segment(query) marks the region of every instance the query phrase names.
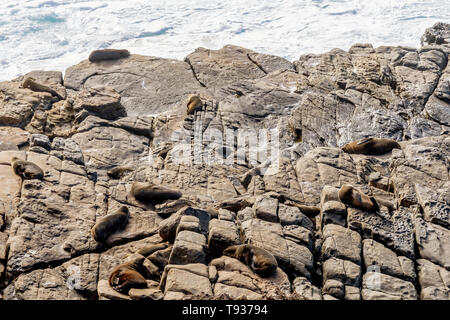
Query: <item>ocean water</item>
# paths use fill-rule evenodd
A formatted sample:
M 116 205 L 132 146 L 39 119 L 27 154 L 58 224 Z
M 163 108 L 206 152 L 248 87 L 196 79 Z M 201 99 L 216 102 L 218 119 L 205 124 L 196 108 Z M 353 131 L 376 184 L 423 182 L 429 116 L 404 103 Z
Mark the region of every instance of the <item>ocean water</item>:
M 62 70 L 87 58 L 92 50 L 103 48 L 127 48 L 133 53 L 170 58 L 182 59 L 198 47 L 218 49 L 227 44 L 234 44 L 260 52 L 278 55 L 294 61 L 303 53 L 321 53 L 334 48 L 348 49 L 352 44 L 360 42 L 371 43 L 375 46 L 386 45 L 420 46 L 420 37 L 426 28 L 439 21 L 450 22 L 450 0 L 287 0 L 229 0 L 225 1 L 203 0 L 140 0 L 122 1 L 54 0 L 42 1 L 34 0 L 22 1 L 0 0 L 0 80 L 7 80 L 32 70 Z

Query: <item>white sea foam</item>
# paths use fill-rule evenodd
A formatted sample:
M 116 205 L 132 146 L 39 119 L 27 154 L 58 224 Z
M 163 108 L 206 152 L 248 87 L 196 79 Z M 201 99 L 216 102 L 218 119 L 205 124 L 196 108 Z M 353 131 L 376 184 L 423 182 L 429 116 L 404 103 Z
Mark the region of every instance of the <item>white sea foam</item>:
M 337 47 L 347 50 L 352 44 L 360 42 L 371 43 L 375 46 L 386 45 L 398 45 L 418 47 L 420 37 L 426 28 L 439 21 L 450 22 L 450 13 L 448 0 L 280 0 L 235 0 L 219 1 L 209 0 L 93 1 L 73 0 L 21 1 L 1 0 L 0 8 L 0 80 L 7 80 L 31 70 L 64 70 L 68 67 L 86 58 L 92 50 L 103 48 L 127 48 L 133 53 L 170 58 L 182 59 L 198 47 L 218 49 L 227 44 L 235 44 L 260 52 L 278 55 L 294 61 L 303 53 L 321 53 Z

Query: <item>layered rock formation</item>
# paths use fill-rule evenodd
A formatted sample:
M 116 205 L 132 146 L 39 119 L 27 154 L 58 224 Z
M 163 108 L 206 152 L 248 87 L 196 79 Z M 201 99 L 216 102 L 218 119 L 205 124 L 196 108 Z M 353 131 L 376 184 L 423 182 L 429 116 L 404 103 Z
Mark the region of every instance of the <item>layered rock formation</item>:
M 218 50 L 199 48 L 182 61 L 134 55 L 116 60 L 93 62 L 85 60 L 67 69 L 63 78 L 59 72 L 35 71 L 12 81 L 0 82 L 0 261 L 2 299 L 303 299 L 307 300 L 336 299 L 450 299 L 450 65 L 450 25 L 440 23 L 425 31 L 420 49 L 356 44 L 347 51 L 336 49 L 326 53 L 304 55 L 294 62 L 230 45 Z M 278 269 L 269 277 L 261 278 L 241 261 L 221 254 L 225 247 L 246 242 L 267 250 L 277 259 Z M 112 268 L 130 259 L 140 259 L 149 288 L 130 290 L 127 296 L 112 289 L 107 281 Z M 129 194 L 134 181 L 154 183 L 182 191 L 182 198 L 153 206 L 142 205 Z M 90 230 L 100 218 L 126 204 L 131 214 L 127 225 L 101 245 L 91 237 Z M 344 144 L 365 137 L 392 138 L 402 147 L 382 156 L 347 154 L 340 149 Z M 368 212 L 344 205 L 337 196 L 338 188 L 347 182 L 378 200 L 380 211 Z M 43 180 L 21 180 L 9 166 L 12 156 L 34 162 L 46 172 Z M 186 98 L 191 94 L 198 94 L 205 103 L 195 114 L 186 115 Z M 144 257 L 137 252 L 160 242 L 168 245 Z M 128 167 L 118 179 L 108 176 L 107 171 L 117 166 Z M 38 86 L 22 85 L 29 76 Z

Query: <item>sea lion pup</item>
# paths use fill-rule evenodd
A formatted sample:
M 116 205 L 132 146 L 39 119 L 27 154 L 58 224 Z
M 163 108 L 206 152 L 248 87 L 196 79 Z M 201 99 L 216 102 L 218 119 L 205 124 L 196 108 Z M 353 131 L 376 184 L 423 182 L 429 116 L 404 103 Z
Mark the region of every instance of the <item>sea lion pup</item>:
M 130 172 L 134 170 L 130 167 L 118 166 L 107 171 L 107 174 L 110 178 L 115 179 L 120 179 L 126 172 Z
M 193 114 L 194 112 L 203 106 L 203 103 L 199 96 L 193 94 L 188 97 L 187 108 L 187 115 Z
M 107 215 L 103 217 L 92 227 L 91 232 L 92 237 L 98 242 L 102 243 L 106 241 L 109 236 L 125 226 L 127 223 L 129 215 L 129 211 L 126 206 L 122 206 L 119 210 L 112 214 Z
M 110 286 L 115 290 L 119 292 L 124 294 L 128 294 L 128 291 L 132 288 L 147 288 L 147 282 L 143 275 L 139 271 L 139 264 L 142 264 L 142 260 L 138 261 L 127 262 L 122 264 L 114 268 L 111 273 L 108 280 Z
M 89 56 L 89 61 L 92 62 L 97 62 L 107 60 L 114 60 L 127 57 L 130 56 L 130 52 L 128 50 L 124 49 L 104 49 L 100 50 L 93 50 Z
M 33 91 L 38 92 L 45 92 L 49 93 L 53 96 L 55 96 L 62 100 L 65 100 L 66 98 L 65 96 L 53 89 L 49 86 L 38 82 L 34 78 L 30 77 L 26 77 L 22 83 L 22 88 L 27 88 Z
M 19 159 L 16 157 L 12 157 L 11 161 L 11 165 L 15 173 L 24 179 L 43 179 L 44 175 L 44 173 L 42 169 L 37 165 L 31 162 Z
M 342 150 L 347 153 L 353 154 L 376 155 L 381 155 L 390 152 L 393 148 L 401 149 L 401 148 L 398 142 L 394 140 L 385 138 L 367 138 L 355 141 L 354 141 L 347 144 L 342 147 Z
M 161 186 L 156 185 L 149 183 L 144 183 L 134 182 L 131 189 L 131 193 L 135 199 L 141 202 L 150 204 L 154 205 L 162 203 L 167 200 L 175 200 L 179 199 L 182 195 L 182 193 L 178 191 L 174 190 Z
M 294 206 L 300 209 L 301 212 L 307 216 L 311 218 L 316 216 L 320 214 L 320 208 L 316 206 L 314 206 L 298 204 L 295 203 Z
M 346 184 L 339 189 L 338 196 L 340 201 L 347 205 L 357 208 L 369 211 L 375 212 L 379 210 L 379 206 L 374 197 L 370 197 L 365 194 L 359 190 L 350 185 Z
M 277 262 L 275 258 L 272 254 L 265 250 L 252 245 L 246 244 L 236 245 L 230 246 L 223 251 L 223 254 L 228 256 L 233 257 L 243 262 L 249 266 L 254 272 L 261 276 L 265 277 L 269 276 L 276 270 L 278 266 Z

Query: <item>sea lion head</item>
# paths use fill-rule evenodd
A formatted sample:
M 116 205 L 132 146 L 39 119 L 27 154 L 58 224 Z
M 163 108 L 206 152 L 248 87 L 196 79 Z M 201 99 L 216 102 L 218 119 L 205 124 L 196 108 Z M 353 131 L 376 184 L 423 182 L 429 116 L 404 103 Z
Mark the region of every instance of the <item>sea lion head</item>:
M 190 94 L 192 95 L 189 95 L 186 106 L 187 106 L 187 114 L 192 114 L 198 108 L 203 106 L 203 102 L 199 95 L 194 94 Z
M 232 245 L 223 250 L 223 254 L 228 256 L 237 258 L 236 254 L 238 249 L 240 245 Z
M 348 143 L 344 145 L 341 149 L 343 151 L 347 153 L 351 153 L 352 152 L 352 148 L 351 143 Z

